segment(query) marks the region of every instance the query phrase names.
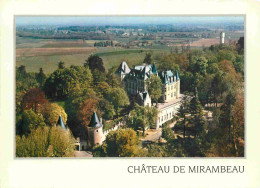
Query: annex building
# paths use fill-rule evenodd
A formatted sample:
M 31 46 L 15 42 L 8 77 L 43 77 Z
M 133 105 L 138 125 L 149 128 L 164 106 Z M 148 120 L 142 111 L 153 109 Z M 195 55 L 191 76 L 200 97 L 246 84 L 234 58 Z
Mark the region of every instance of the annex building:
M 148 92 L 148 89 L 146 83 L 147 79 L 150 79 L 151 75 L 157 75 L 161 80 L 163 85 L 162 92 L 162 103 L 159 103 L 157 107 L 159 111 L 157 119 L 157 123 L 155 128 L 157 129 L 162 126 L 162 124 L 172 119 L 177 112 L 177 111 L 180 106 L 183 96 L 180 92 L 180 80 L 177 70 L 174 74 L 171 70 L 166 70 L 159 73 L 154 62 L 152 65 L 147 65 L 145 64 L 137 66 L 131 69 L 129 67 L 125 61 L 123 61 L 115 72 L 125 84 L 125 88 L 128 94 L 136 97 L 140 99 L 143 106 L 147 105 L 152 106 L 151 98 Z

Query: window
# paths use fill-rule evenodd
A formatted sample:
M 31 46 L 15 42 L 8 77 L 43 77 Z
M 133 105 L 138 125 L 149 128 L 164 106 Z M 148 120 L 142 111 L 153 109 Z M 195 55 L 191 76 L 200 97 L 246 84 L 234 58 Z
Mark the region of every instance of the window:
M 168 113 L 167 115 L 167 120 L 168 118 Z
M 98 132 L 98 130 L 95 131 Z
M 173 93 L 171 93 L 171 97 L 173 97 Z
M 173 90 L 173 86 L 171 86 L 171 90 Z
M 165 94 L 165 96 L 165 101 L 167 98 Z

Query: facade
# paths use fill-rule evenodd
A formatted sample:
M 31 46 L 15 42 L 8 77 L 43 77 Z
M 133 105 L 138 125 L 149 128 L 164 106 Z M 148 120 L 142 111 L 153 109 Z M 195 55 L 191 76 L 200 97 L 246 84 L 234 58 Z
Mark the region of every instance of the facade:
M 147 105 L 151 107 L 152 106 L 151 99 L 151 98 L 148 92 L 141 92 L 143 93 L 139 93 L 137 97 L 137 102 L 138 100 L 139 105 L 143 106 L 147 106 Z
M 164 102 L 170 102 L 174 100 L 179 98 L 180 96 L 180 81 L 179 76 L 177 70 L 175 76 L 172 72 L 172 71 L 167 70 L 167 71 L 162 72 L 160 76 L 163 83 L 163 98 Z
M 120 79 L 123 80 L 126 74 L 127 76 L 129 74 L 131 70 L 130 69 L 125 61 L 123 61 L 120 65 L 115 73 L 116 75 L 120 76 Z
M 157 120 L 156 125 L 156 129 L 160 128 L 162 125 L 163 124 L 172 119 L 173 119 L 177 112 L 180 107 L 182 99 L 184 95 L 183 94 L 179 94 L 181 95 L 177 98 L 169 102 L 163 103 L 159 103 L 158 106 L 158 111 L 159 111 Z
M 156 67 L 155 64 L 151 65 L 145 65 L 135 66 L 127 75 L 125 72 L 122 80 L 124 81 L 126 90 L 129 95 L 136 96 L 139 100 L 141 105 L 145 106 L 147 105 L 151 106 L 151 99 L 148 92 L 146 84 L 146 80 L 150 78 L 152 74 L 158 76 L 161 80 L 163 85 L 162 92 L 163 103 L 159 103 L 157 107 L 159 111 L 156 126 L 155 128 L 158 129 L 164 123 L 172 119 L 180 106 L 183 95 L 180 94 L 180 80 L 177 70 L 175 74 L 170 70 L 163 71 L 159 74 Z M 122 62 L 117 70 L 121 69 L 123 63 L 126 64 L 126 62 Z M 122 78 L 122 74 L 118 76 Z M 116 72 L 117 75 L 119 74 Z

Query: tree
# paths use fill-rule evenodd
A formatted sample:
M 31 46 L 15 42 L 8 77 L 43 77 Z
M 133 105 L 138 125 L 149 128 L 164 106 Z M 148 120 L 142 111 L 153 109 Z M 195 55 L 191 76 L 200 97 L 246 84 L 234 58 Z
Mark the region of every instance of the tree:
M 108 101 L 105 99 L 101 99 L 100 101 L 99 99 L 98 107 L 99 111 L 103 112 L 102 113 L 102 117 L 107 120 L 113 119 L 113 118 L 115 114 L 114 106 Z
M 65 63 L 61 61 L 58 63 L 58 69 L 64 69 L 65 67 Z
M 26 134 L 26 135 L 30 133 L 32 131 L 38 128 L 39 127 L 43 127 L 47 125 L 44 123 L 44 119 L 39 115 L 34 112 L 35 111 L 29 110 L 24 110 L 21 115 L 16 121 L 16 127 L 17 133 L 22 134 L 20 135 Z
M 67 120 L 67 115 L 65 111 L 62 107 L 55 103 L 51 103 L 50 105 L 44 105 L 41 111 L 40 112 L 43 116 L 45 120 L 46 124 L 51 125 L 56 125 L 60 115 L 61 115 L 62 118 L 64 123 L 66 124 Z
M 237 92 L 235 97 L 236 99 L 231 111 L 232 121 L 233 119 L 232 134 L 235 151 L 236 156 L 244 156 L 244 126 L 245 122 L 244 115 L 244 92 L 245 91 L 241 90 Z
M 139 147 L 138 149 L 139 141 L 135 131 L 131 129 L 127 128 L 129 129 L 120 129 L 116 131 L 111 131 L 107 136 L 105 142 L 105 149 L 107 156 L 112 157 L 134 157 L 138 155 Z
M 205 131 L 205 121 L 203 111 L 203 109 L 201 105 L 199 99 L 198 101 L 198 97 L 194 97 L 191 99 L 190 106 L 191 122 L 193 126 L 194 130 L 194 135 L 195 137 L 199 135 L 200 137 Z
M 78 88 L 83 89 L 85 89 L 90 88 L 93 80 L 91 72 L 88 67 L 73 66 L 72 67 L 63 69 L 59 69 L 53 72 L 46 81 L 44 85 L 44 90 L 47 96 L 51 98 L 55 98 L 62 99 L 67 98 L 69 93 Z
M 158 101 L 162 94 L 162 86 L 163 86 L 161 81 L 160 78 L 155 75 L 151 75 L 151 78 L 149 79 L 147 84 L 148 88 L 148 92 L 149 92 L 152 99 L 152 100 L 156 102 L 156 106 L 158 105 Z
M 91 55 L 88 59 L 84 65 L 84 66 L 88 66 L 91 71 L 94 71 L 92 70 L 96 69 L 102 72 L 105 72 L 105 70 L 102 58 L 98 57 L 100 56 L 95 55 Z
M 145 131 L 147 128 L 154 127 L 156 123 L 158 111 L 157 110 L 155 107 L 151 107 L 147 106 L 144 107 L 137 104 L 135 104 L 134 108 L 130 113 L 130 117 L 129 115 L 130 121 L 134 129 L 136 130 L 139 128 L 141 128 L 143 131 L 143 136 L 145 136 Z
M 43 73 L 43 69 L 41 67 L 40 70 L 38 74 L 36 75 L 36 79 L 37 81 L 40 85 L 40 87 L 43 87 L 44 83 L 46 79 L 46 75 Z
M 180 108 L 179 107 L 177 115 L 181 120 L 182 118 L 183 132 L 183 138 L 187 137 L 186 136 L 186 126 L 187 120 L 186 122 L 186 117 L 189 113 L 189 100 L 187 95 L 186 94 L 182 100 Z
M 162 129 L 162 137 L 168 142 L 172 142 L 175 138 L 173 131 L 166 122 L 165 124 L 164 122 Z
M 152 57 L 151 53 L 146 53 L 146 55 L 143 61 L 143 63 L 148 64 L 148 65 L 152 63 L 152 60 L 151 55 Z
M 31 132 L 28 136 L 16 136 L 16 156 L 19 157 L 73 157 L 74 155 L 75 145 L 74 146 L 75 141 L 71 134 L 69 130 L 64 131 L 61 127 L 57 126 L 58 127 L 49 127 L 45 126 L 43 127 L 39 127 Z
M 109 91 L 108 99 L 114 106 L 116 111 L 117 117 L 119 114 L 119 108 L 124 106 L 129 105 L 129 100 L 127 95 L 124 89 L 120 88 L 112 88 L 110 92 Z
M 95 110 L 97 109 L 96 106 L 98 102 L 97 99 L 93 98 L 89 98 L 84 101 L 84 102 L 80 104 L 78 114 L 77 112 L 77 116 L 81 124 L 85 126 L 87 128 L 90 122 L 91 118 L 92 115 Z
M 236 46 L 237 48 L 237 50 L 239 54 L 243 54 L 244 52 L 244 37 L 240 37 L 238 41 Z
M 228 142 L 230 145 L 231 141 L 231 134 L 232 118 L 232 108 L 236 100 L 234 94 L 235 93 L 229 92 L 225 99 L 224 103 L 221 107 L 220 121 L 222 125 L 225 129 L 225 130 L 228 129 Z
M 179 51 L 178 46 L 177 47 L 176 45 L 174 50 L 177 55 Z
M 33 112 L 39 112 L 40 108 L 44 105 L 49 103 L 45 96 L 44 92 L 37 88 L 32 88 L 25 94 L 22 100 L 22 108 L 23 110 L 27 110 L 31 109 L 35 111 Z
M 190 68 L 192 73 L 193 71 L 194 76 L 197 73 L 204 76 L 206 75 L 207 65 L 208 67 L 207 60 L 205 57 L 199 57 L 195 56 L 190 59 L 192 59 L 190 63 Z

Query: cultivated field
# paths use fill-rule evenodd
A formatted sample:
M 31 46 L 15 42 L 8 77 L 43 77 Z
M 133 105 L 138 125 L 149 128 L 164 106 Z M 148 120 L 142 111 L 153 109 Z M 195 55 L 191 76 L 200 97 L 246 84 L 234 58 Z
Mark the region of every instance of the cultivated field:
M 88 53 L 92 53 L 96 51 L 96 48 L 92 47 L 85 47 L 83 48 L 75 47 L 73 48 L 28 48 L 16 49 L 16 57 L 20 57 L 37 56 L 43 56 L 60 55 L 66 55 L 77 54 Z
M 72 65 L 78 65 L 82 66 L 88 58 L 90 54 L 91 53 L 86 53 L 82 54 L 60 55 L 38 56 L 16 57 L 16 66 L 18 66 L 25 65 L 28 72 L 38 72 L 40 68 L 43 68 L 44 72 L 47 73 L 51 73 L 55 70 L 56 70 L 58 66 L 58 62 L 61 61 L 65 62 L 65 66 L 68 67 Z M 125 53 L 125 54 L 121 52 L 112 54 L 108 52 L 107 51 L 108 55 L 106 53 L 102 52 L 103 53 L 99 55 L 103 60 L 105 68 L 108 69 L 114 66 L 118 66 L 123 60 L 128 62 L 129 66 L 137 64 L 140 64 L 143 60 L 145 56 L 145 52 L 139 53 L 141 52 Z

